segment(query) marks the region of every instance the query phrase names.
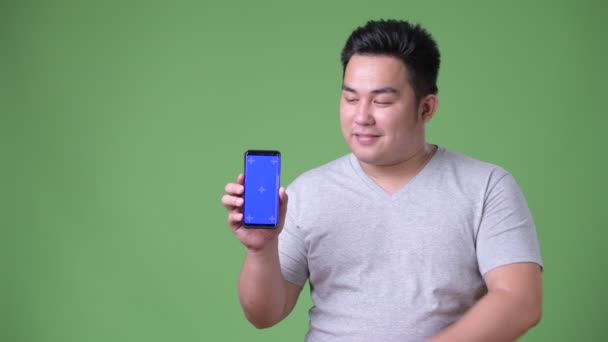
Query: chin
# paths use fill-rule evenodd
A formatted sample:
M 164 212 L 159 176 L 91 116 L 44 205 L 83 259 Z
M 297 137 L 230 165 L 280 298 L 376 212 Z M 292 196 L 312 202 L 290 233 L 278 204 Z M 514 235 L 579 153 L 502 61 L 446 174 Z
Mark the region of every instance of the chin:
M 381 155 L 377 152 L 375 151 L 367 151 L 359 149 L 351 149 L 351 150 L 358 160 L 367 164 L 375 165 L 379 165 L 383 164 L 383 159 Z

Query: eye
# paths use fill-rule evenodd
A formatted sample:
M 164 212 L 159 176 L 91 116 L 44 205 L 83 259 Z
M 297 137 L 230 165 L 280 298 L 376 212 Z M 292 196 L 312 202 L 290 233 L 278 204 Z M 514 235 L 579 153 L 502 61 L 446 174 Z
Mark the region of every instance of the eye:
M 356 98 L 355 98 L 344 97 L 345 101 L 348 103 L 355 103 L 359 100 Z
M 374 103 L 381 106 L 387 106 L 393 104 L 393 102 L 392 101 L 384 100 L 374 100 Z

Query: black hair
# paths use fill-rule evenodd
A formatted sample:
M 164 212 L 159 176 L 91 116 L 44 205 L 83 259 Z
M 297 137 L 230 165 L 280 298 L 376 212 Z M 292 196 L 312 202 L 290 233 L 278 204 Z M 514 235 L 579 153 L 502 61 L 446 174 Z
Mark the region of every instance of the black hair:
M 413 25 L 406 21 L 396 20 L 388 20 L 368 21 L 365 26 L 356 28 L 349 37 L 341 53 L 341 60 L 344 72 L 351 57 L 356 54 L 369 55 L 385 55 L 397 57 L 404 63 L 408 71 L 409 79 L 418 100 L 428 94 L 437 94 L 438 90 L 436 82 L 440 64 L 440 54 L 436 42 L 430 34 L 418 24 Z

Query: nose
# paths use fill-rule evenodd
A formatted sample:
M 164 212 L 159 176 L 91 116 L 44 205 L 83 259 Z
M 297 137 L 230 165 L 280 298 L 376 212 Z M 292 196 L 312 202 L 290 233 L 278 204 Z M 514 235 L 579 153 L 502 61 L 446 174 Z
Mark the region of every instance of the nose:
M 356 110 L 355 121 L 356 124 L 365 126 L 373 125 L 375 122 L 372 111 L 372 106 L 365 101 L 359 101 L 359 103 Z

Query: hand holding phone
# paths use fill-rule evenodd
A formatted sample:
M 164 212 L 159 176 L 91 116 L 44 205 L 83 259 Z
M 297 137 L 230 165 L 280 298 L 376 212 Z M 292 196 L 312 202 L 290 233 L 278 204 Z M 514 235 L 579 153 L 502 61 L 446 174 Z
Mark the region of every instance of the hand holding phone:
M 284 188 L 279 188 L 278 193 L 278 221 L 273 229 L 249 229 L 256 226 L 250 226 L 246 228 L 244 225 L 244 209 L 245 175 L 240 173 L 235 182 L 228 183 L 225 188 L 225 193 L 222 197 L 222 203 L 228 212 L 228 225 L 235 235 L 248 250 L 260 251 L 271 245 L 271 242 L 276 240 L 282 229 L 285 219 L 287 208 L 288 197 Z M 250 201 L 247 211 L 249 212 L 252 207 Z M 252 180 L 251 173 L 249 179 Z M 280 164 L 278 166 L 280 173 Z

